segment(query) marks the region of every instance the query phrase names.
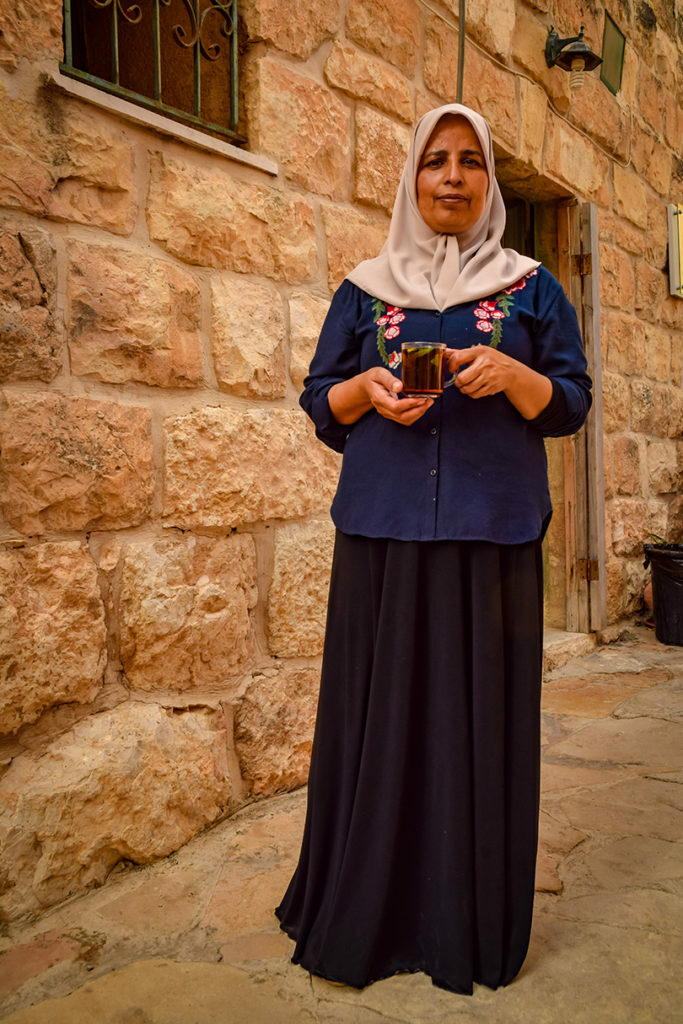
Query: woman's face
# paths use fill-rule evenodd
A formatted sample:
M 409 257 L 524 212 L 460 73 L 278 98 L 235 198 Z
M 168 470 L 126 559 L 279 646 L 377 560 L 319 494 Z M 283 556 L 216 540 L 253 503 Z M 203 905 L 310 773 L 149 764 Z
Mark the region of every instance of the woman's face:
M 467 119 L 459 115 L 445 115 L 436 125 L 426 145 L 421 158 L 416 181 L 418 209 L 428 226 L 438 233 L 458 234 L 471 228 L 484 211 L 489 181 L 484 157 L 477 135 Z

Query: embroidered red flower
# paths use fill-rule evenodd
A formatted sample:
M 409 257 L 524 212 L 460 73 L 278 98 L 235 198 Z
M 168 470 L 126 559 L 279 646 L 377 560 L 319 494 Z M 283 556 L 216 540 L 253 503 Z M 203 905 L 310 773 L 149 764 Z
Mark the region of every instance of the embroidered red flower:
M 521 290 L 526 287 L 527 280 L 537 274 L 536 268 L 519 281 L 504 289 L 492 300 L 486 300 L 480 301 L 473 311 L 474 315 L 477 319 L 476 328 L 486 334 L 491 334 L 490 347 L 498 348 L 502 338 L 502 321 L 510 315 L 510 309 L 514 301 L 512 297 L 513 293 Z
M 383 363 L 393 369 L 399 366 L 401 362 L 401 354 L 395 350 L 388 354 L 385 345 L 385 340 L 393 340 L 400 335 L 400 324 L 407 318 L 401 308 L 393 305 L 385 306 L 379 299 L 373 299 L 374 322 L 377 326 L 377 347 Z

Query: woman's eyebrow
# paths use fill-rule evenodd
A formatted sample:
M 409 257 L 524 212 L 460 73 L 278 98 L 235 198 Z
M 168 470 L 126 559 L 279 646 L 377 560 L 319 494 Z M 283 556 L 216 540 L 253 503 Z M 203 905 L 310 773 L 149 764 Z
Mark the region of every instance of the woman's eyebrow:
M 444 149 L 439 150 L 434 150 L 424 153 L 422 157 L 422 162 L 436 156 L 448 156 L 448 150 Z M 465 149 L 459 151 L 459 156 L 463 157 L 470 156 L 474 156 L 483 160 L 483 153 L 477 149 Z

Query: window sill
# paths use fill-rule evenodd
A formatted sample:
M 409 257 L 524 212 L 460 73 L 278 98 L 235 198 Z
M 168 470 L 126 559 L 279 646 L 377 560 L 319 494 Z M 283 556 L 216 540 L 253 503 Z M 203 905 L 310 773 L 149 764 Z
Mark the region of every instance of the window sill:
M 198 148 L 220 155 L 235 162 L 254 168 L 274 176 L 278 175 L 278 165 L 272 160 L 264 156 L 255 155 L 238 147 L 209 135 L 109 93 L 64 75 L 60 72 L 52 72 L 45 75 L 44 80 L 45 84 L 105 110 L 143 127 L 149 128 Z

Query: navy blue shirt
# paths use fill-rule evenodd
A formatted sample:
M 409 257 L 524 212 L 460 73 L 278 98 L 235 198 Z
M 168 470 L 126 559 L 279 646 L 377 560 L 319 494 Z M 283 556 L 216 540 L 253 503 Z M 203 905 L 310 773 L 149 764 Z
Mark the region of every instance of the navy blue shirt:
M 484 299 L 437 311 L 387 306 L 345 279 L 333 298 L 299 402 L 315 424 L 317 436 L 334 450 L 344 453 L 341 473 L 331 512 L 335 525 L 345 533 L 403 540 L 484 540 L 505 544 L 520 543 L 539 538 L 551 511 L 543 437 L 572 434 L 583 424 L 591 404 L 590 383 L 576 313 L 557 280 L 542 267 L 512 286 Z M 386 365 L 400 378 L 401 343 L 416 340 L 445 342 L 452 349 L 487 343 L 549 377 L 554 388 L 550 405 L 534 420 L 525 420 L 502 393 L 473 400 L 452 386 L 410 427 L 384 418 L 373 409 L 352 425 L 339 425 L 330 412 L 327 394 L 331 386 L 376 365 Z

